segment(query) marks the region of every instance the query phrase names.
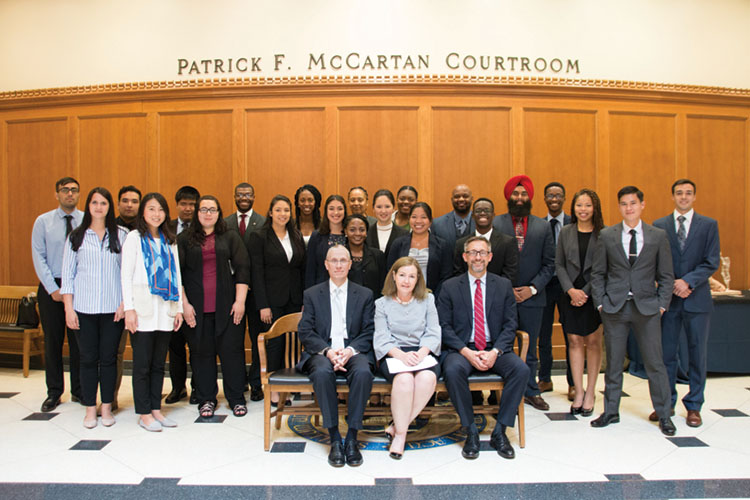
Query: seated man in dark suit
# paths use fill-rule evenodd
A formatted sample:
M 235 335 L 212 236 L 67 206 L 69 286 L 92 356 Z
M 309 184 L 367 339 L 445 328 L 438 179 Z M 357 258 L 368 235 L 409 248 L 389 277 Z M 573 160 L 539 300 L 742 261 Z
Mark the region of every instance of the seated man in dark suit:
M 374 329 L 374 303 L 371 291 L 348 280 L 347 276 L 351 266 L 351 258 L 348 250 L 342 245 L 335 245 L 328 250 L 325 263 L 330 279 L 305 290 L 303 315 L 298 328 L 299 337 L 304 349 L 296 368 L 310 377 L 323 417 L 323 424 L 330 432 L 331 448 L 328 458 L 329 464 L 335 467 L 362 465 L 363 459 L 358 447 L 357 433 L 362 427 L 363 413 L 372 388 L 374 359 L 372 344 Z M 346 376 L 349 387 L 348 412 L 347 421 L 348 429 L 344 444 L 338 428 L 338 402 L 336 384 L 337 373 Z
M 507 426 L 514 427 L 516 414 L 529 378 L 529 368 L 513 351 L 517 322 L 516 302 L 511 282 L 506 278 L 487 272 L 488 265 L 492 258 L 489 243 L 484 238 L 473 236 L 466 241 L 463 257 L 469 265 L 469 272 L 447 280 L 439 297 L 437 306 L 442 332 L 443 355 L 442 368 L 446 385 L 452 402 L 467 433 L 467 437 L 462 453 L 465 459 L 474 459 L 478 457 L 480 445 L 478 430 L 475 423 L 468 377 L 475 372 L 491 372 L 501 375 L 504 380 L 504 388 L 501 396 L 496 426 L 492 433 L 490 444 L 501 457 L 511 459 L 516 455 L 505 433 Z

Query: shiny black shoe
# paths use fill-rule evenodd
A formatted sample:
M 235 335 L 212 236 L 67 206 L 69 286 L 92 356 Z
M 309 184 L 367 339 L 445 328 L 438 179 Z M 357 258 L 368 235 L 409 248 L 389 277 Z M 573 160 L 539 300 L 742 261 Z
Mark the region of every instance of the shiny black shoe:
M 472 460 L 477 458 L 479 456 L 480 446 L 479 432 L 469 430 L 467 434 L 466 440 L 462 450 L 462 456 L 466 459 Z
M 344 446 L 344 449 L 346 464 L 352 467 L 360 466 L 363 462 L 363 458 L 358 445 L 358 441 L 354 439 L 350 439 L 352 440 L 347 440 Z
M 576 407 L 572 405 L 570 407 L 570 414 L 573 415 L 577 415 L 582 414 L 582 406 Z
M 55 398 L 50 397 L 46 398 L 41 406 L 41 412 L 50 412 L 54 410 L 60 403 L 60 398 Z
M 499 432 L 497 433 L 493 433 L 490 440 L 490 446 L 495 449 L 500 456 L 507 459 L 511 459 L 515 458 L 515 453 L 513 448 L 509 440 L 504 432 Z
M 619 414 L 609 414 L 603 413 L 597 418 L 591 421 L 590 424 L 593 427 L 598 428 L 602 428 L 615 423 L 619 423 L 620 419 Z
M 342 467 L 346 464 L 346 459 L 344 451 L 344 445 L 339 439 L 331 444 L 331 448 L 328 457 L 328 463 L 332 466 L 338 468 Z
M 264 398 L 264 394 L 262 388 L 258 387 L 251 387 L 250 394 L 250 400 L 253 401 L 262 401 Z
M 662 433 L 667 436 L 674 436 L 676 432 L 676 428 L 671 419 L 672 418 L 661 418 L 659 421 L 659 427 Z
M 187 397 L 187 393 L 185 388 L 180 389 L 174 389 L 169 393 L 165 399 L 165 404 L 174 404 Z
M 199 400 L 196 391 L 193 389 L 190 396 L 189 400 L 189 404 L 193 405 L 197 405 L 199 404 Z

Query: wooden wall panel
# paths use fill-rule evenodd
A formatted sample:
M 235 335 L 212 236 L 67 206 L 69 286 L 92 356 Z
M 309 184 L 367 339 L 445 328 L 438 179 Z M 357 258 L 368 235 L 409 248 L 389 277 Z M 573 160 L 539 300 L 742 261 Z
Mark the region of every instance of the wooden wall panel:
M 597 186 L 596 163 L 597 154 L 596 135 L 596 112 L 587 111 L 544 109 L 526 109 L 524 115 L 524 145 L 525 173 L 530 176 L 535 185 L 536 193 L 533 202 L 533 213 L 541 217 L 546 216 L 547 210 L 543 197 L 543 187 L 553 180 L 562 183 L 566 188 L 567 199 L 564 205 L 564 212 L 570 213 L 570 205 L 574 193 L 584 187 L 596 190 Z
M 14 224 L 10 233 L 15 244 L 11 244 L 9 250 L 9 285 L 26 285 L 39 283 L 32 265 L 30 242 L 33 224 L 37 216 L 57 207 L 58 203 L 55 197 L 55 182 L 66 175 L 76 177 L 77 173 L 68 165 L 68 142 L 67 119 L 9 123 L 7 141 L 8 182 L 6 194 L 8 200 L 9 220 Z
M 745 217 L 747 201 L 747 181 L 748 149 L 745 140 L 747 136 L 747 119 L 720 117 L 687 116 L 687 157 L 688 177 L 696 183 L 696 211 L 717 219 L 719 223 L 722 254 L 731 258 L 732 289 L 744 282 L 748 269 L 747 221 Z M 721 281 L 718 272 L 715 277 Z
M 225 215 L 234 211 L 232 176 L 232 112 L 208 112 L 164 113 L 159 116 L 158 168 L 159 189 L 170 202 L 170 216 L 175 219 L 174 193 L 183 185 L 191 185 L 197 188 L 201 194 L 212 194 L 219 199 Z
M 284 194 L 292 200 L 298 187 L 305 184 L 313 184 L 322 191 L 325 184 L 325 167 L 326 141 L 325 110 L 321 108 L 307 109 L 279 109 L 247 110 L 245 114 L 247 143 L 246 156 L 248 174 L 247 179 L 256 189 L 255 210 L 265 215 L 268 209 L 270 201 L 276 194 Z
M 616 192 L 625 185 L 635 185 L 643 191 L 645 198 L 645 207 L 642 218 L 649 223 L 674 209 L 670 196 L 670 187 L 675 178 L 676 165 L 675 116 L 670 115 L 639 113 L 611 113 L 609 131 L 610 154 L 609 163 L 610 187 L 611 193 L 606 193 L 603 199 L 603 208 L 605 223 L 609 225 L 622 220 L 618 209 Z
M 125 185 L 133 185 L 139 188 L 144 195 L 156 187 L 150 185 L 148 177 L 149 166 L 148 164 L 147 125 L 145 113 L 131 116 L 93 117 L 83 117 L 79 119 L 79 168 L 82 190 L 86 193 L 95 186 L 103 186 L 110 190 L 116 205 L 118 190 Z
M 364 186 L 371 195 L 378 189 L 385 188 L 392 190 L 395 196 L 398 188 L 403 185 L 412 185 L 420 191 L 418 167 L 418 117 L 417 108 L 340 108 L 338 117 L 339 123 L 338 144 L 339 152 L 337 192 L 345 196 L 349 188 L 356 185 Z M 324 192 L 324 198 L 332 192 Z
M 432 137 L 433 159 L 433 212 L 436 217 L 452 210 L 451 195 L 453 188 L 458 184 L 466 184 L 471 188 L 475 199 L 481 197 L 488 197 L 496 203 L 498 213 L 504 212 L 503 187 L 510 175 L 511 167 L 511 131 L 510 108 L 434 108 L 433 113 L 433 132 Z

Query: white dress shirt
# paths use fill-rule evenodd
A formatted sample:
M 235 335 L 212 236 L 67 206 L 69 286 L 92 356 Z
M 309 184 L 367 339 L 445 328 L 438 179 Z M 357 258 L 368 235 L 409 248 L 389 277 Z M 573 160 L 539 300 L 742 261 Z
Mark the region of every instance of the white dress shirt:
M 482 234 L 477 231 L 475 232 L 475 236 L 485 238 L 489 243 L 490 241 L 493 229 L 492 230 L 492 226 L 489 231 L 488 231 L 484 234 Z
M 280 242 L 286 254 L 288 261 L 291 262 L 293 255 L 293 250 L 288 231 L 285 234 L 284 238 L 281 239 Z
M 686 218 L 683 223 L 685 230 L 685 236 L 688 236 L 693 216 L 694 216 L 694 209 L 692 209 L 686 213 L 682 214 L 675 209 L 674 213 L 675 233 L 678 234 L 680 224 L 677 217 L 682 216 Z
M 474 299 L 477 285 L 475 280 L 479 279 L 481 284 L 482 298 L 483 302 L 482 306 L 485 326 L 484 327 L 485 336 L 487 345 L 490 345 L 490 332 L 489 325 L 487 322 L 486 297 L 486 282 L 487 272 L 481 278 L 477 278 L 471 275 L 471 273 L 467 273 L 469 281 L 471 294 L 472 314 L 472 329 L 471 340 L 475 339 L 474 314 Z
M 630 244 L 631 237 L 630 230 L 635 228 L 636 232 L 636 255 L 639 255 L 643 247 L 644 243 L 644 237 L 642 221 L 640 219 L 638 223 L 634 228 L 629 227 L 623 220 L 622 227 L 623 227 L 622 236 L 622 243 L 626 258 L 629 258 Z
M 343 348 L 345 344 L 344 340 L 348 338 L 346 326 L 346 315 L 348 284 L 348 279 L 338 288 L 329 278 L 329 284 L 331 308 L 331 332 L 330 336 L 332 349 L 337 350 Z

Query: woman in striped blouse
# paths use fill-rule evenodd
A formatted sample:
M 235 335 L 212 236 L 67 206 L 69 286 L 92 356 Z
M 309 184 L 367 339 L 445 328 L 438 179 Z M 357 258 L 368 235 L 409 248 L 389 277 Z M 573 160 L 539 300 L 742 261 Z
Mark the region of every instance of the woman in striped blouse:
M 97 424 L 96 398 L 98 385 L 101 392 L 101 413 L 103 426 L 111 426 L 116 422 L 112 414 L 112 404 L 117 376 L 116 365 L 117 352 L 123 328 L 124 313 L 120 281 L 121 251 L 127 231 L 116 224 L 112 196 L 106 188 L 96 187 L 88 193 L 83 221 L 69 236 L 64 249 L 61 293 L 63 298 L 67 327 L 75 332 L 80 352 L 80 373 L 82 392 L 82 404 L 87 408 L 83 424 L 87 428 L 94 428 Z

